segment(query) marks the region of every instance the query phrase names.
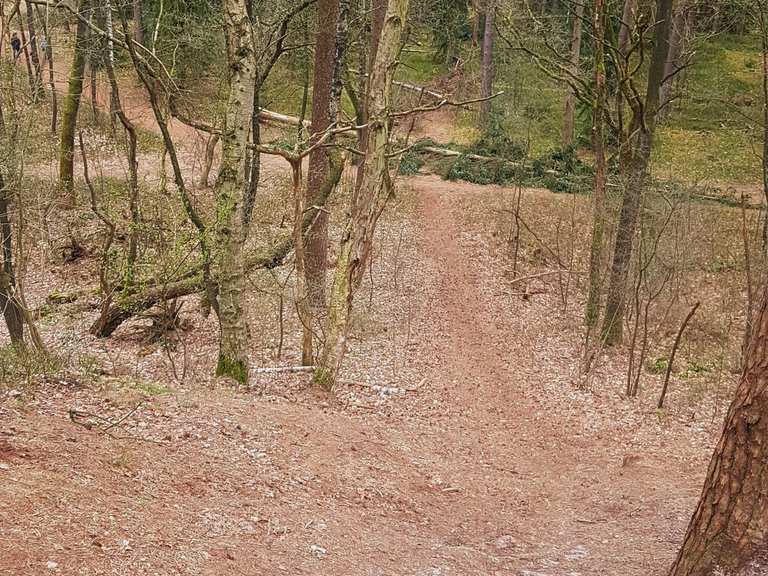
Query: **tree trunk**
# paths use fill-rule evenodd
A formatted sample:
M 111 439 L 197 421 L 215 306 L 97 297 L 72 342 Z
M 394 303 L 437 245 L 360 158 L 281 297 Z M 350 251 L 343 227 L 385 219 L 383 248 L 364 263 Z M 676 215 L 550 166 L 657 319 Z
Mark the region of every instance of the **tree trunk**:
M 25 0 L 26 11 L 27 15 L 27 26 L 29 33 L 29 48 L 31 61 L 34 69 L 34 81 L 33 98 L 37 99 L 43 95 L 42 80 L 42 70 L 38 47 L 38 40 L 34 23 L 34 13 L 32 5 L 28 0 Z
M 0 268 L 0 305 L 12 344 L 23 347 L 23 338 L 24 316 L 15 293 L 15 278 L 13 266 L 13 250 L 12 231 L 10 217 L 10 211 L 11 199 L 2 174 L 0 173 L 0 245 L 2 252 L 2 268 Z
M 658 0 L 656 16 L 656 40 L 649 69 L 645 101 L 639 108 L 636 102 L 627 140 L 623 143 L 622 168 L 626 176 L 625 187 L 615 243 L 602 335 L 605 344 L 614 345 L 621 342 L 623 334 L 623 324 L 626 305 L 626 287 L 643 191 L 645 186 L 658 113 L 660 93 L 669 47 L 669 36 L 671 28 L 673 0 Z
M 133 18 L 134 27 L 133 32 L 134 40 L 140 44 L 144 44 L 144 30 L 142 16 L 142 0 L 132 0 Z
M 64 100 L 61 118 L 61 130 L 59 154 L 59 183 L 68 205 L 73 206 L 77 203 L 74 188 L 74 148 L 77 117 L 82 93 L 86 59 L 87 41 L 87 29 L 86 24 L 78 18 L 76 29 L 76 37 L 71 67 L 69 76 L 67 93 Z M 89 7 L 89 0 L 80 0 L 77 11 L 83 15 Z
M 768 293 L 765 286 L 761 304 L 752 328 L 745 366 L 736 394 L 726 417 L 723 433 L 713 455 L 698 505 L 689 525 L 684 541 L 670 572 L 670 576 L 694 576 L 764 574 L 768 563 L 768 476 L 765 472 L 768 461 Z
M 483 48 L 481 66 L 481 98 L 490 98 L 493 88 L 493 78 L 494 74 L 493 63 L 494 20 L 495 18 L 495 4 L 494 0 L 487 0 L 483 40 Z M 491 99 L 481 101 L 480 108 L 480 122 L 483 129 L 487 129 L 490 120 L 491 106 Z
M 228 48 L 228 96 L 222 135 L 222 161 L 215 188 L 217 207 L 215 238 L 215 266 L 218 285 L 218 312 L 220 328 L 219 352 L 216 376 L 229 376 L 241 384 L 248 381 L 248 331 L 243 305 L 245 290 L 245 278 L 243 248 L 246 236 L 243 218 L 248 135 L 251 128 L 254 94 L 254 82 L 256 75 L 255 56 L 250 24 L 244 0 L 224 0 L 224 25 Z
M 582 30 L 582 21 L 584 14 L 586 0 L 578 0 L 573 17 L 570 60 L 570 69 L 572 74 L 578 74 L 581 50 Z M 572 147 L 574 140 L 575 109 L 576 95 L 572 87 L 569 87 L 566 96 L 564 116 L 563 137 L 563 147 Z M 602 51 L 602 47 L 598 50 Z M 604 69 L 604 62 L 602 65 Z
M 766 4 L 765 0 L 758 1 L 758 15 L 761 39 L 762 57 L 762 74 L 763 110 L 762 108 L 763 122 L 762 173 L 764 199 L 768 207 L 768 14 L 766 14 Z M 764 252 L 768 251 L 768 217 L 763 221 L 762 236 L 762 243 Z
M 593 225 L 590 252 L 589 285 L 585 314 L 585 322 L 587 329 L 585 353 L 588 359 L 590 353 L 589 346 L 591 331 L 598 323 L 602 288 L 602 271 L 605 217 L 605 199 L 607 176 L 607 167 L 605 151 L 604 122 L 604 114 L 607 103 L 606 90 L 605 54 L 603 46 L 605 30 L 605 6 L 603 0 L 595 0 L 592 14 L 593 22 L 593 32 L 595 40 L 594 73 L 595 93 L 592 112 L 592 144 L 595 156 L 595 174 L 593 200 Z M 581 4 L 582 13 L 584 8 Z
M 685 39 L 685 31 L 686 13 L 687 9 L 685 2 L 679 1 L 675 9 L 672 28 L 670 32 L 669 49 L 664 70 L 664 77 L 660 92 L 660 113 L 662 117 L 666 117 L 671 110 L 671 103 L 673 96 L 673 88 L 675 84 L 675 78 L 676 72 L 680 64 L 680 58 L 683 51 Z
M 319 0 L 317 11 L 317 25 L 312 96 L 312 122 L 310 130 L 315 141 L 335 119 L 330 117 L 330 103 L 334 66 L 334 55 L 336 51 L 336 28 L 339 11 L 339 0 Z M 325 308 L 325 282 L 327 262 L 328 236 L 328 217 L 325 212 L 318 216 L 306 241 L 306 284 L 310 303 L 317 312 Z M 326 149 L 321 147 L 310 153 L 306 192 L 306 204 L 313 204 L 318 191 L 327 177 L 329 169 Z
M 114 66 L 113 43 L 111 37 L 113 31 L 111 9 L 111 0 L 105 0 L 105 19 L 109 36 L 107 44 L 108 53 L 105 59 L 105 66 L 110 86 L 110 107 L 118 117 L 125 131 L 127 143 L 126 157 L 129 171 L 129 209 L 131 216 L 131 224 L 126 265 L 126 286 L 132 286 L 135 280 L 135 269 L 138 252 L 138 243 L 141 223 L 138 178 L 137 141 L 137 134 L 133 124 L 124 112 L 120 98 L 119 87 L 115 73 Z
M 20 9 L 18 13 L 19 32 L 22 45 L 22 49 L 28 77 L 28 81 L 30 86 L 30 91 L 33 101 L 37 100 L 39 90 L 36 84 L 31 62 L 28 45 L 27 37 L 24 27 L 24 25 Z
M 629 47 L 631 34 L 635 27 L 637 11 L 637 0 L 625 0 L 623 8 L 622 17 L 619 30 L 619 34 L 618 47 L 621 54 L 626 55 Z
M 342 235 L 330 298 L 326 337 L 314 376 L 314 381 L 327 390 L 333 389 L 345 353 L 350 318 L 355 290 L 361 281 L 369 259 L 377 222 L 392 192 L 388 158 L 390 93 L 408 10 L 408 0 L 389 0 L 380 39 L 370 77 L 368 104 L 367 156 L 362 167 L 361 185 L 353 196 L 349 220 Z
M 57 130 L 58 112 L 58 98 L 55 84 L 54 69 L 52 41 L 46 19 L 42 17 L 39 7 L 37 7 L 37 14 L 43 24 L 43 31 L 46 42 L 45 46 L 44 55 L 47 62 L 48 74 L 48 84 L 51 96 L 51 132 L 55 134 Z

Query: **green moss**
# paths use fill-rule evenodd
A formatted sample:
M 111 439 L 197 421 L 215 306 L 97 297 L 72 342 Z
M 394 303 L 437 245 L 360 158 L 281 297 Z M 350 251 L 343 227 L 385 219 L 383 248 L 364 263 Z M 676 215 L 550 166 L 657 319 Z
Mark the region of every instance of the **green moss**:
M 246 365 L 242 360 L 230 358 L 220 354 L 219 357 L 216 369 L 216 376 L 225 376 L 230 377 L 240 384 L 246 384 L 248 380 L 248 369 Z
M 315 369 L 313 377 L 313 383 L 330 392 L 333 388 L 335 384 L 335 378 L 332 370 L 321 367 Z

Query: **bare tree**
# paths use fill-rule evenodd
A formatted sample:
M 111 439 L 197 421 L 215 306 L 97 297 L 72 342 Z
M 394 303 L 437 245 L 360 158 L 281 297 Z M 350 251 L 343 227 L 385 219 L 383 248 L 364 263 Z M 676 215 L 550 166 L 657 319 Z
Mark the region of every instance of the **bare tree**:
M 61 117 L 61 128 L 59 154 L 59 180 L 62 191 L 66 196 L 67 204 L 73 207 L 76 203 L 74 187 L 74 156 L 75 136 L 77 119 L 82 93 L 85 68 L 88 31 L 86 20 L 86 13 L 90 7 L 90 0 L 79 0 L 77 11 L 80 16 L 77 20 L 75 42 L 69 76 L 67 92 L 64 99 Z
M 325 333 L 326 337 L 314 376 L 314 381 L 328 391 L 333 388 L 344 357 L 354 294 L 361 281 L 369 259 L 377 223 L 380 216 L 392 191 L 389 161 L 389 128 L 391 87 L 401 44 L 408 8 L 408 0 L 389 0 L 374 63 L 370 75 L 368 106 L 367 155 L 363 165 L 360 185 L 353 194 L 350 214 L 341 239 L 329 302 L 329 314 Z
M 655 19 L 655 42 L 649 69 L 645 97 L 640 96 L 630 83 L 622 83 L 626 98 L 633 113 L 626 136 L 621 139 L 619 155 L 624 179 L 624 192 L 614 248 L 602 333 L 603 341 L 609 345 L 618 343 L 622 340 L 624 317 L 626 305 L 626 287 L 643 191 L 646 185 L 649 165 L 660 101 L 660 89 L 663 82 L 669 47 L 669 37 L 672 26 L 672 0 L 658 0 Z M 626 60 L 622 64 L 625 70 L 631 65 Z
M 570 60 L 571 74 L 576 75 L 578 74 L 582 37 L 582 21 L 584 17 L 585 7 L 586 0 L 578 0 L 575 6 L 575 10 L 572 16 L 572 30 L 570 52 Z M 563 135 L 563 147 L 572 146 L 574 139 L 575 108 L 576 100 L 576 95 L 573 87 L 569 86 L 566 97 L 564 116 Z M 602 50 L 602 42 L 596 42 L 596 50 Z
M 595 174 L 593 196 L 593 215 L 589 273 L 588 297 L 585 309 L 585 323 L 587 328 L 585 342 L 585 351 L 586 367 L 590 366 L 590 344 L 591 334 L 599 319 L 602 285 L 602 275 L 605 223 L 605 201 L 607 178 L 607 165 L 605 149 L 604 122 L 607 103 L 605 58 L 604 43 L 606 14 L 603 0 L 595 0 L 592 11 L 592 25 L 595 42 L 594 53 L 594 91 L 592 113 L 592 145 L 595 156 Z
M 331 95 L 336 47 L 336 29 L 339 13 L 339 0 L 319 0 L 317 8 L 317 20 L 312 97 L 312 118 L 311 131 L 316 137 L 326 130 L 335 119 L 331 115 Z M 306 252 L 306 281 L 310 302 L 317 311 L 325 307 L 325 281 L 327 264 L 328 220 L 326 213 L 322 213 L 318 216 L 307 239 Z M 326 148 L 318 148 L 310 155 L 306 191 L 306 202 L 311 204 L 328 175 L 329 169 Z

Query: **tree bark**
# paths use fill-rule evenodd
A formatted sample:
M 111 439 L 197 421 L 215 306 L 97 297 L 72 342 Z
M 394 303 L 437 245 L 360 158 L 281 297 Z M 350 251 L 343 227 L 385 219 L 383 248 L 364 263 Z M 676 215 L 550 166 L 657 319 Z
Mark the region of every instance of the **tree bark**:
M 622 13 L 622 18 L 620 23 L 619 32 L 618 47 L 621 54 L 626 56 L 629 47 L 631 34 L 635 26 L 637 11 L 637 0 L 625 0 Z
M 317 25 L 312 96 L 312 122 L 310 130 L 315 141 L 335 119 L 330 116 L 330 104 L 334 67 L 334 55 L 336 51 L 336 29 L 339 11 L 339 0 L 319 0 L 317 8 Z M 306 241 L 306 284 L 310 303 L 316 311 L 324 310 L 325 304 L 325 285 L 328 243 L 328 215 L 322 212 L 318 217 Z M 321 147 L 310 153 L 306 192 L 306 203 L 311 205 L 328 174 L 329 168 L 326 149 Z
M 217 213 L 215 235 L 215 271 L 218 284 L 219 349 L 216 376 L 229 376 L 243 385 L 248 379 L 248 329 L 244 312 L 245 275 L 243 250 L 246 234 L 243 216 L 248 137 L 252 121 L 256 70 L 253 40 L 247 11 L 244 0 L 224 0 L 224 25 L 228 48 L 228 95 L 222 134 L 222 161 L 215 188 Z
M 694 576 L 764 574 L 768 561 L 768 469 L 768 292 L 764 287 L 761 305 L 752 328 L 744 370 L 733 401 L 726 417 L 723 433 L 712 457 L 700 499 L 692 518 L 679 553 L 670 571 L 670 576 Z
M 133 32 L 134 40 L 140 44 L 144 44 L 144 30 L 142 16 L 142 0 L 132 0 L 133 18 L 134 27 Z
M 595 156 L 595 177 L 594 181 L 592 237 L 591 241 L 588 296 L 585 311 L 585 323 L 587 327 L 586 348 L 585 353 L 589 358 L 589 346 L 592 329 L 598 324 L 602 287 L 602 272 L 605 217 L 605 199 L 607 179 L 607 166 L 605 150 L 604 121 L 604 114 L 607 103 L 606 86 L 605 53 L 603 46 L 605 30 L 605 6 L 603 0 L 595 0 L 592 13 L 593 23 L 593 32 L 595 40 L 594 73 L 595 93 L 592 112 L 592 144 Z M 583 14 L 583 4 L 581 8 Z
M 494 34 L 495 4 L 494 0 L 487 0 L 483 40 L 483 48 L 481 66 L 481 98 L 488 98 L 480 103 L 480 122 L 483 129 L 487 129 L 490 120 L 491 106 L 490 96 L 492 95 L 494 70 L 493 65 L 493 50 Z
M 61 117 L 61 130 L 59 154 L 59 181 L 62 191 L 66 196 L 67 204 L 73 206 L 77 203 L 74 188 L 74 148 L 77 117 L 82 93 L 86 59 L 87 39 L 87 29 L 86 24 L 78 18 L 76 29 L 76 37 L 69 77 L 67 93 L 64 99 Z M 89 0 L 80 0 L 78 10 L 82 15 L 89 7 Z
M 761 39 L 762 59 L 762 78 L 763 110 L 762 108 L 763 122 L 762 171 L 763 192 L 766 204 L 768 207 L 768 17 L 765 0 L 758 1 L 758 15 Z M 762 230 L 762 238 L 763 252 L 768 251 L 768 218 L 764 220 Z
M 664 70 L 664 80 L 661 87 L 660 94 L 660 113 L 662 117 L 666 117 L 671 110 L 671 104 L 673 96 L 673 88 L 675 84 L 675 80 L 676 72 L 680 64 L 680 58 L 683 53 L 685 38 L 685 25 L 687 8 L 685 2 L 679 0 L 674 10 L 674 15 L 672 28 L 670 32 L 669 49 Z
M 352 198 L 351 214 L 342 236 L 330 297 L 326 337 L 314 376 L 314 382 L 329 391 L 333 389 L 345 354 L 349 323 L 355 291 L 361 281 L 369 259 L 377 222 L 392 192 L 388 154 L 390 93 L 408 10 L 408 0 L 389 0 L 380 39 L 370 77 L 368 104 L 367 154 L 362 169 L 361 184 Z
M 584 14 L 586 0 L 578 0 L 573 16 L 572 34 L 571 39 L 570 65 L 571 73 L 575 75 L 578 73 L 581 50 L 582 30 L 582 21 Z M 576 96 L 575 92 L 571 86 L 567 91 L 565 104 L 563 134 L 563 147 L 572 147 L 574 140 L 575 110 Z
M 33 97 L 36 99 L 43 95 L 42 78 L 42 71 L 41 62 L 38 49 L 38 40 L 34 20 L 34 13 L 32 5 L 28 0 L 25 1 L 27 20 L 27 27 L 29 34 L 29 48 L 31 61 L 34 69 L 34 80 Z
M 656 40 L 649 69 L 645 99 L 641 106 L 634 102 L 634 111 L 627 138 L 622 144 L 622 170 L 625 175 L 625 187 L 617 230 L 605 313 L 602 330 L 603 341 L 608 345 L 614 345 L 621 342 L 623 335 L 623 324 L 626 305 L 626 286 L 642 197 L 646 181 L 659 107 L 661 86 L 669 48 L 669 38 L 672 22 L 672 12 L 673 0 L 658 0 L 656 15 Z
M 58 112 L 58 100 L 55 82 L 53 56 L 52 39 L 50 35 L 49 28 L 46 19 L 42 17 L 39 7 L 36 7 L 38 16 L 42 22 L 44 35 L 46 42 L 45 51 L 44 55 L 47 62 L 48 74 L 48 84 L 51 96 L 51 132 L 55 134 L 57 130 Z
M 23 336 L 24 316 L 15 293 L 15 278 L 13 264 L 13 247 L 12 230 L 10 216 L 10 208 L 11 202 L 10 193 L 6 186 L 2 173 L 0 173 L 0 246 L 2 252 L 2 268 L 0 268 L 0 305 L 12 344 L 22 347 L 24 342 Z

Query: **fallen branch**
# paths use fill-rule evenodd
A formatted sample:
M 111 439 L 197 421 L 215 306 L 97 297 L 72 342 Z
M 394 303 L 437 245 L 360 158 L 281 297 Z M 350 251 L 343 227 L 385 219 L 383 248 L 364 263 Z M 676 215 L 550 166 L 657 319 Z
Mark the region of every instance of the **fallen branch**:
M 254 368 L 250 371 L 255 374 L 285 373 L 302 372 L 312 372 L 315 367 L 313 366 L 287 366 L 283 367 L 270 367 Z
M 88 331 L 97 337 L 109 337 L 123 322 L 161 302 L 201 292 L 206 289 L 206 280 L 201 267 L 185 274 L 181 279 L 161 285 L 148 287 L 139 292 L 128 294 L 121 297 L 118 302 L 112 304 L 94 323 Z M 244 271 L 251 272 L 260 269 L 272 269 L 281 265 L 293 248 L 293 239 L 289 235 L 279 243 L 267 254 L 252 254 L 245 257 Z M 343 161 L 339 161 L 333 168 L 332 173 L 320 191 L 317 205 L 305 211 L 302 225 L 302 232 L 305 236 L 340 179 L 343 171 Z
M 658 409 L 663 408 L 663 405 L 667 391 L 669 381 L 675 356 L 683 333 L 686 327 L 700 305 L 700 302 L 696 302 L 682 323 L 678 332 L 672 348 L 668 364 L 662 389 L 657 406 Z
M 507 160 L 502 158 L 496 157 L 473 154 L 469 154 L 451 149 L 432 146 L 426 146 L 419 149 L 420 151 L 445 157 L 458 157 L 463 156 L 471 160 L 482 162 L 501 162 L 510 166 L 522 168 L 526 167 L 526 163 Z M 559 175 L 558 171 L 551 169 L 547 169 L 543 173 L 553 175 Z

